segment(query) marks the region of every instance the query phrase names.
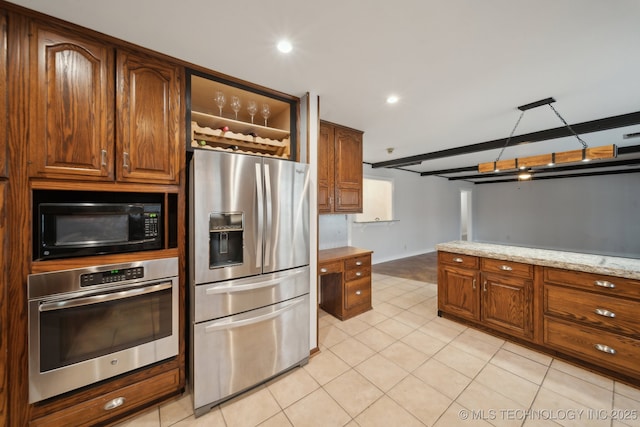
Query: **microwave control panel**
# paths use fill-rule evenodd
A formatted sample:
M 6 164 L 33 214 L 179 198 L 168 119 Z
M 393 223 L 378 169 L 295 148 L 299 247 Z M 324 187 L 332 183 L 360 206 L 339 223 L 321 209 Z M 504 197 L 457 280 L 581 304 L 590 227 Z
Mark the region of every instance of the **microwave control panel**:
M 135 267 L 133 268 L 119 269 L 83 274 L 80 277 L 80 282 L 82 287 L 109 283 L 115 283 L 130 280 L 144 278 L 144 267 Z
M 156 213 L 144 213 L 144 227 L 145 239 L 153 238 L 158 237 L 159 233 L 158 214 Z

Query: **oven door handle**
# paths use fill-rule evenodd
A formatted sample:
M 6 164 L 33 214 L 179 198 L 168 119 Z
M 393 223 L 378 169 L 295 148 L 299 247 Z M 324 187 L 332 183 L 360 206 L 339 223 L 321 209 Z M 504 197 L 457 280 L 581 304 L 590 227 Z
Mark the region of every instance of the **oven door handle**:
M 110 293 L 74 298 L 52 302 L 45 302 L 40 304 L 39 309 L 40 312 L 51 311 L 76 307 L 84 306 L 133 297 L 143 295 L 172 288 L 172 282 L 165 282 L 146 287 L 131 289 Z

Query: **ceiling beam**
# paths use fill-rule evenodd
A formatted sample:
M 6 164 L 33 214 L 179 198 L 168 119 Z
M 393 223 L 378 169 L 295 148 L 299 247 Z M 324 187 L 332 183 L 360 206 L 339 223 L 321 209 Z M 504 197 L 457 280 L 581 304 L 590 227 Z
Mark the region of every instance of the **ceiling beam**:
M 402 165 L 453 156 L 461 155 L 502 148 L 508 140 L 509 146 L 513 146 L 517 145 L 573 136 L 573 132 L 566 126 L 554 128 L 511 137 L 511 139 L 505 138 L 448 149 L 380 162 L 372 163 L 372 168 L 380 168 L 382 167 L 391 168 Z M 582 134 L 624 127 L 633 125 L 640 124 L 640 111 L 631 113 L 570 125 L 577 134 Z
M 477 171 L 477 165 L 473 165 L 475 166 L 462 167 L 449 169 L 438 170 L 432 171 L 420 172 L 420 176 L 442 175 L 454 173 L 466 172 Z
M 633 168 L 631 169 L 622 169 L 606 171 L 593 171 L 582 173 L 569 174 L 548 176 L 534 176 L 531 180 L 521 181 L 522 182 L 535 181 L 549 179 L 574 178 L 579 177 L 597 176 L 608 175 L 613 175 L 631 173 L 640 173 L 640 168 Z M 471 181 L 472 183 L 477 185 L 482 184 L 504 183 L 509 182 L 515 182 L 520 181 L 516 178 L 512 178 L 500 180 L 482 181 L 475 182 Z

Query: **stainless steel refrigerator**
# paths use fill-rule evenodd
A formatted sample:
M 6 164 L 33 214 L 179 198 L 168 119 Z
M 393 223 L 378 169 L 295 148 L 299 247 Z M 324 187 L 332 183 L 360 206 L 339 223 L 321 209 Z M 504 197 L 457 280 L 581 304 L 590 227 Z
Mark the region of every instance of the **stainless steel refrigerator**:
M 284 371 L 307 362 L 309 354 L 309 263 L 310 253 L 309 236 L 308 165 L 270 158 L 203 150 L 195 150 L 190 165 L 189 202 L 190 321 L 190 383 L 195 413 L 197 417 L 217 404 Z

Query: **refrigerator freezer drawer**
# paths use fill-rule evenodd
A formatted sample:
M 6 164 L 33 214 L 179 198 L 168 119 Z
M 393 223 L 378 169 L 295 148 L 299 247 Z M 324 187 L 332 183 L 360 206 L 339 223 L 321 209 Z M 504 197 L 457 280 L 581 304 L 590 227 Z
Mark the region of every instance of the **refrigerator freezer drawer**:
M 221 318 L 272 304 L 309 293 L 309 267 L 307 266 L 275 273 L 240 279 L 200 285 L 195 286 L 195 308 L 194 319 L 195 323 Z
M 193 397 L 195 413 L 198 416 L 208 411 L 211 407 L 236 394 L 261 383 L 274 376 L 294 366 L 305 364 L 309 356 L 309 315 L 310 301 L 309 294 L 280 303 L 234 316 L 194 325 L 194 366 L 192 376 Z

